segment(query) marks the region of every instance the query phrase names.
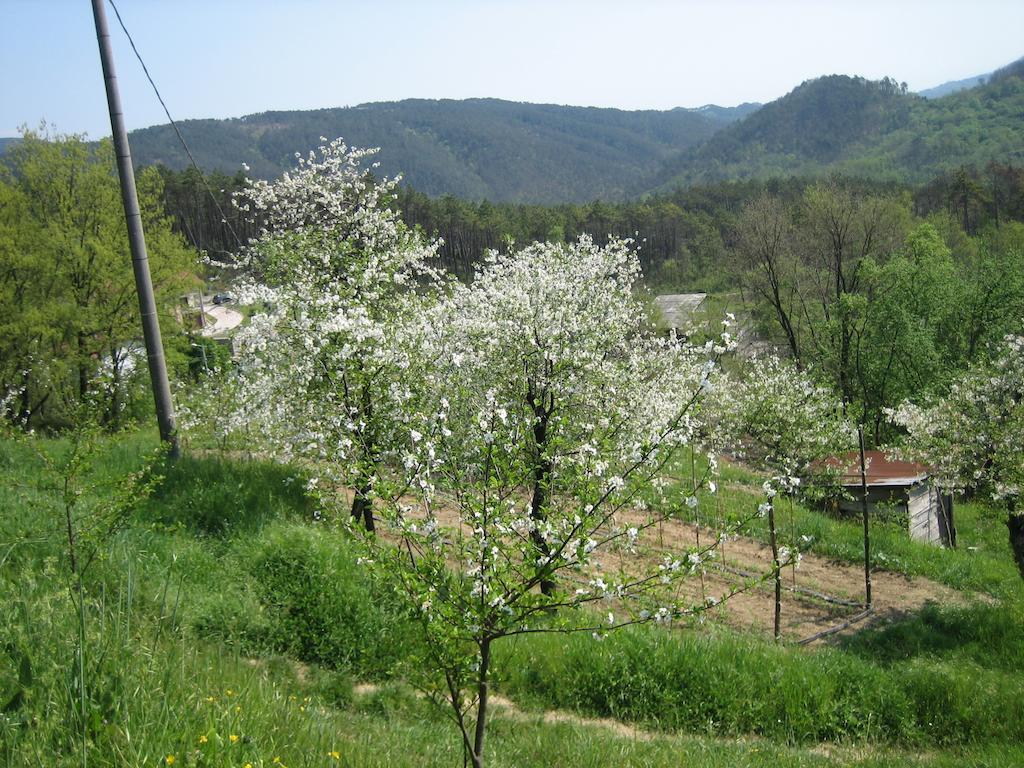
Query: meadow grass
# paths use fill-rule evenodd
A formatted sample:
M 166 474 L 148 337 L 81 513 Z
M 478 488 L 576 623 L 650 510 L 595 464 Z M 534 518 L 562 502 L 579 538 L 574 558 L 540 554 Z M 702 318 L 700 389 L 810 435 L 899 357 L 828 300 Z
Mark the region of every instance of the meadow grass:
M 404 662 L 417 657 L 417 634 L 386 586 L 366 579 L 342 530 L 316 521 L 294 470 L 264 463 L 195 455 L 159 469 L 163 482 L 108 539 L 86 578 L 85 709 L 79 705 L 77 614 L 72 603 L 59 505 L 38 450 L 61 453 L 64 441 L 0 441 L 0 764 L 14 766 L 82 765 L 82 732 L 89 766 L 182 765 L 222 766 L 323 765 L 453 765 L 463 758 L 453 726 L 401 683 Z M 1013 765 L 1024 763 L 1021 604 L 1009 597 L 999 604 L 925 610 L 902 623 L 856 636 L 833 649 L 805 651 L 709 628 L 667 631 L 652 627 L 612 635 L 600 643 L 589 636 L 546 636 L 506 643 L 498 658 L 498 687 L 532 712 L 512 715 L 498 708 L 488 739 L 494 765 L 804 766 Z M 131 433 L 103 442 L 89 477 L 97 494 L 144 465 L 157 442 L 151 433 Z M 637 739 L 591 725 L 544 722 L 541 711 L 552 707 L 639 723 L 653 731 Z M 372 695 L 353 695 L 353 681 L 380 680 L 384 686 Z M 921 762 L 905 749 L 927 748 Z
M 756 734 L 788 743 L 831 741 L 926 745 L 1024 741 L 1024 677 L 991 660 L 1002 648 L 994 646 L 981 664 L 963 654 L 951 659 L 923 653 L 896 663 L 878 663 L 867 641 L 852 653 L 843 648 L 807 650 L 711 628 L 668 632 L 656 627 L 641 627 L 613 633 L 599 642 L 587 635 L 537 635 L 505 646 L 498 665 L 499 686 L 512 697 L 537 708 L 555 707 L 642 724 L 655 729 L 696 731 L 716 735 Z M 1004 623 L 1019 627 L 1013 615 Z

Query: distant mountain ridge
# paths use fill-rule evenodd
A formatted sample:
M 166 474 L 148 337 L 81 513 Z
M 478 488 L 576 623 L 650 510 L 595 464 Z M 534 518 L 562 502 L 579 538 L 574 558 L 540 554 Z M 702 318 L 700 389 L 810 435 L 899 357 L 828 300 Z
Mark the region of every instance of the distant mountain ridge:
M 274 177 L 294 164 L 294 152 L 305 152 L 320 143 L 320 137 L 342 136 L 353 146 L 380 146 L 381 173 L 393 175 L 401 171 L 408 184 L 431 195 L 451 194 L 461 198 L 533 202 L 579 202 L 600 198 L 615 201 L 638 193 L 667 159 L 682 149 L 704 141 L 729 122 L 730 114 L 724 107 L 711 116 L 688 110 L 642 111 L 520 103 L 492 99 L 442 100 L 413 99 L 303 112 L 269 112 L 228 120 L 187 120 L 179 124 L 201 168 L 234 173 L 245 162 L 254 176 Z M 168 124 L 131 132 L 133 155 L 139 165 L 159 163 L 181 170 L 188 161 Z
M 838 74 L 807 81 L 786 95 L 726 127 L 701 144 L 682 151 L 653 178 L 650 189 L 656 192 L 678 187 L 725 180 L 818 175 L 835 172 L 876 179 L 920 182 L 961 165 L 983 167 L 992 160 L 1020 165 L 1024 160 L 1024 59 L 994 72 L 985 84 L 931 100 L 910 92 L 890 77 L 877 82 Z
M 638 111 L 510 102 L 497 99 L 437 100 L 414 99 L 299 112 L 268 112 L 225 120 L 188 120 L 179 124 L 202 169 L 235 173 L 246 163 L 252 176 L 272 177 L 293 166 L 295 152 L 308 152 L 325 137 L 343 136 L 353 146 L 380 146 L 380 172 L 391 176 L 401 171 L 409 185 L 434 197 L 449 194 L 463 199 L 540 203 L 615 201 L 692 185 L 728 180 L 821 175 L 835 172 L 875 179 L 918 183 L 960 166 L 985 167 L 990 161 L 1024 165 L 1024 62 L 1023 58 L 988 75 L 984 83 L 936 98 L 911 93 L 897 80 L 830 75 L 807 81 L 772 103 Z M 160 163 L 180 170 L 188 161 L 169 124 L 131 132 L 131 143 L 137 165 Z M 0 152 L 14 140 L 0 138 Z
M 984 74 L 953 81 L 948 81 L 939 85 L 915 92 L 920 96 L 931 99 L 939 98 L 964 90 L 985 84 L 992 73 Z
M 724 107 L 714 104 L 708 104 L 694 108 L 677 107 L 676 110 L 683 110 L 702 115 L 725 124 L 730 124 L 744 118 L 753 112 L 761 108 L 764 104 L 752 102 L 745 102 L 734 107 Z

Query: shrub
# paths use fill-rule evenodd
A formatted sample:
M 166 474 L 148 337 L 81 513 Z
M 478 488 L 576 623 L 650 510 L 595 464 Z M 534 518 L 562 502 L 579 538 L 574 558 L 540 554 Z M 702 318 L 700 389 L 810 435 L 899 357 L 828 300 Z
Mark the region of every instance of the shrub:
M 299 659 L 373 678 L 384 676 L 402 660 L 409 644 L 414 642 L 411 623 L 394 605 L 386 586 L 370 583 L 364 569 L 358 568 L 348 544 L 341 534 L 322 529 L 293 525 L 283 525 L 265 533 L 247 558 L 257 593 L 270 623 L 268 641 L 275 650 L 288 653 Z

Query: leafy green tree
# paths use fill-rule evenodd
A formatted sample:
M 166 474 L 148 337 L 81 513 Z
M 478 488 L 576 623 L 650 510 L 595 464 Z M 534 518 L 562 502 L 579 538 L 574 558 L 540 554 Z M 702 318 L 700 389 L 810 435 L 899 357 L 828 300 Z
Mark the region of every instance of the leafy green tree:
M 819 366 L 832 382 L 845 402 L 850 403 L 856 396 L 853 378 L 853 345 L 855 305 L 848 299 L 863 290 L 863 265 L 868 258 L 881 262 L 901 245 L 909 216 L 907 202 L 890 196 L 861 194 L 849 185 L 833 180 L 807 189 L 798 216 L 802 219 L 798 234 L 805 267 L 800 292 L 800 300 L 812 351 Z
M 1019 222 L 1007 222 L 997 229 L 988 231 L 975 241 L 976 246 L 962 264 L 961 274 L 970 278 L 961 282 L 962 297 L 958 303 L 960 316 L 961 356 L 968 362 L 975 362 L 988 345 L 1000 341 L 1005 335 L 1019 330 L 1021 320 L 1024 316 L 1024 225 Z
M 20 393 L 17 419 L 58 426 L 71 420 L 75 407 L 87 401 L 95 403 L 108 426 L 120 423 L 131 398 L 133 373 L 144 371 L 143 357 L 134 351 L 141 328 L 123 210 L 110 141 L 91 145 L 78 136 L 47 136 L 26 130 L 22 141 L 8 152 L 8 162 L 0 171 L 0 330 L 0 391 Z M 180 237 L 174 234 L 161 205 L 162 183 L 155 170 L 140 173 L 138 187 L 154 285 L 165 326 L 172 322 L 168 309 L 194 272 L 194 259 Z
M 858 420 L 871 429 L 876 444 L 883 443 L 886 407 L 923 393 L 943 388 L 955 369 L 959 344 L 956 317 L 957 298 L 962 294 L 950 252 L 935 229 L 926 223 L 908 235 L 907 244 L 882 266 L 870 258 L 862 266 L 864 289 L 861 293 L 844 297 L 851 324 L 851 378 Z

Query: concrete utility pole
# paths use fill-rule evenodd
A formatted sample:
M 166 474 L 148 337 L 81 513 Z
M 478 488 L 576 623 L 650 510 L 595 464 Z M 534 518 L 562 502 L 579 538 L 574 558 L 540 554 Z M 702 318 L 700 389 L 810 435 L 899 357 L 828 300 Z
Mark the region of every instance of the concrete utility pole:
M 170 390 L 148 260 L 129 146 L 117 84 L 109 33 L 103 0 L 91 0 L 103 73 L 126 220 L 148 363 L 161 440 L 168 443 L 170 455 L 175 458 L 180 454 Z

